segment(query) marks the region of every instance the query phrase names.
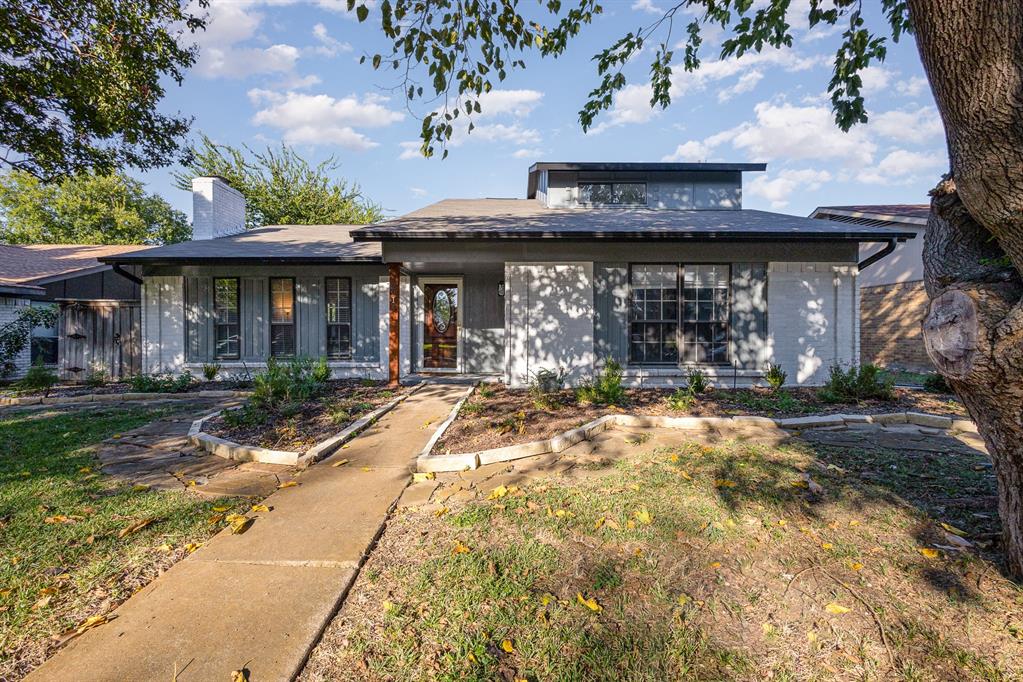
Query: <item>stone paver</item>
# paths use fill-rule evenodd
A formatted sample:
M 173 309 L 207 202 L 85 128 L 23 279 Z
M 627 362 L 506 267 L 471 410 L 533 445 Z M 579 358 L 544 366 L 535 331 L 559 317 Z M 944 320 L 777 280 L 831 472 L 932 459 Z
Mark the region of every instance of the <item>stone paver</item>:
M 382 529 L 387 514 L 410 481 L 415 458 L 466 387 L 429 384 L 388 414 L 342 450 L 297 476 L 298 485 L 279 490 L 264 501 L 273 511 L 256 514 L 253 525 L 243 535 L 219 534 L 192 555 L 178 563 L 116 610 L 117 619 L 83 634 L 34 672 L 29 680 L 171 680 L 176 669 L 178 682 L 230 679 L 230 671 L 247 667 L 252 681 L 292 679 L 351 584 L 369 548 Z M 350 459 L 345 466 L 330 466 L 339 459 Z M 215 486 L 220 473 L 207 486 Z

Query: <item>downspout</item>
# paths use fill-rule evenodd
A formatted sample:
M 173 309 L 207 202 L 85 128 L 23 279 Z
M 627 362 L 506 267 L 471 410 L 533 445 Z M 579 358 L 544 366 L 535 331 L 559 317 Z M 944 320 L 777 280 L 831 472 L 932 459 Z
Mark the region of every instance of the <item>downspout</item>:
M 112 263 L 112 270 L 116 273 L 139 285 L 143 285 L 143 279 L 126 270 L 118 263 Z
M 866 268 L 891 254 L 895 250 L 900 239 L 895 238 L 888 239 L 885 247 L 878 252 L 869 256 L 862 261 L 858 263 L 858 267 L 859 271 L 863 271 Z

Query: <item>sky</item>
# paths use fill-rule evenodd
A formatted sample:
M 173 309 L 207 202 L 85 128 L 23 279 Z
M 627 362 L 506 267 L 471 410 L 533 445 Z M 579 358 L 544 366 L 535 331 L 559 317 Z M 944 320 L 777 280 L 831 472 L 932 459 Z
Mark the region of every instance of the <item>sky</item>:
M 335 172 L 352 181 L 389 216 L 397 216 L 444 198 L 525 197 L 528 165 L 536 161 L 687 161 L 767 162 L 767 171 L 745 174 L 743 207 L 807 216 L 818 204 L 923 203 L 947 164 L 942 128 L 911 36 L 889 46 L 887 60 L 862 74 L 870 121 L 843 134 L 835 125 L 826 89 L 840 32 L 832 27 L 807 29 L 804 10 L 793 9 L 794 47 L 720 60 L 721 31 L 705 32 L 701 69 L 693 74 L 674 68 L 671 106 L 663 111 L 649 108 L 649 51 L 625 66 L 629 84 L 587 134 L 578 123 L 578 112 L 598 80 L 592 56 L 627 32 L 655 22 L 668 0 L 603 0 L 604 11 L 557 61 L 526 54 L 527 69 L 514 71 L 487 96 L 470 135 L 457 134 L 447 159 L 424 159 L 418 154 L 420 117 L 437 104 L 406 104 L 394 72 L 359 64 L 360 57 L 387 50 L 374 7 L 363 25 L 345 10 L 344 0 L 211 0 L 208 29 L 194 37 L 200 56 L 180 87 L 171 82 L 160 109 L 194 117 L 192 134 L 204 133 L 217 142 L 258 149 L 284 141 L 313 162 L 333 156 L 342 166 Z M 140 175 L 150 189 L 190 216 L 191 195 L 173 187 L 170 168 Z M 883 18 L 873 15 L 867 23 L 882 28 Z M 793 0 L 793 8 L 804 7 L 809 0 Z

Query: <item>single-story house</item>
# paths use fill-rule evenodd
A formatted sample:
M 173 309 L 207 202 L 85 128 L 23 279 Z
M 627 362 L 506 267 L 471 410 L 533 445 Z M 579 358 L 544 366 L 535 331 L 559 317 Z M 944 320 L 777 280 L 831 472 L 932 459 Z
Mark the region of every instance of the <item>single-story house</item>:
M 25 306 L 61 306 L 61 316 L 54 327 L 40 327 L 33 330 L 29 346 L 11 363 L 15 366 L 9 377 L 22 376 L 31 364 L 42 364 L 58 370 L 63 379 L 83 378 L 88 371 L 99 369 L 120 377 L 123 363 L 126 375 L 130 373 L 131 344 L 139 345 L 138 331 L 133 338 L 127 330 L 116 338 L 103 332 L 115 317 L 131 315 L 128 311 L 133 307 L 137 319 L 140 296 L 140 284 L 129 271 L 119 272 L 110 264 L 100 262 L 100 258 L 124 254 L 146 248 L 142 245 L 94 245 L 62 244 L 0 245 L 0 328 L 15 319 Z M 111 365 L 113 355 L 118 356 Z
M 828 221 L 742 208 L 742 173 L 765 170 L 766 164 L 716 163 L 537 163 L 530 166 L 525 199 L 447 199 L 395 219 L 371 225 L 272 226 L 245 231 L 243 197 L 220 178 L 197 178 L 193 184 L 193 241 L 108 257 L 106 262 L 140 267 L 143 281 L 143 365 L 147 372 L 179 372 L 218 362 L 222 373 L 246 372 L 263 366 L 269 357 L 326 356 L 336 375 L 397 380 L 422 373 L 494 375 L 513 387 L 525 386 L 541 369 L 564 370 L 569 384 L 588 380 L 611 357 L 622 363 L 629 385 L 677 386 L 694 366 L 722 385 L 746 385 L 759 381 L 770 363 L 781 364 L 793 384 L 822 383 L 832 363 L 853 364 L 859 359 L 859 252 L 864 243 L 893 245 L 916 236 L 913 231 Z
M 893 205 L 821 206 L 811 214 L 812 218 L 863 226 L 878 226 L 915 233 L 917 238 L 901 243 L 877 265 L 865 271 L 860 278 L 861 313 L 860 317 L 861 335 L 860 361 L 897 369 L 921 372 L 933 372 L 934 368 L 926 353 L 921 331 L 921 323 L 927 312 L 928 298 L 923 281 L 923 235 L 931 208 L 926 204 L 899 204 Z M 861 258 L 868 258 L 879 251 L 876 245 L 865 244 L 861 249 Z

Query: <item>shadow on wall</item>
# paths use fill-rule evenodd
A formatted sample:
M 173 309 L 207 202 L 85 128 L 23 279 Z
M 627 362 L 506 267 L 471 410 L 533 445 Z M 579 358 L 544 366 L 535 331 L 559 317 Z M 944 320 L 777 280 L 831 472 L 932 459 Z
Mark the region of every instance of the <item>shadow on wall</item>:
M 810 380 L 825 363 L 825 358 L 818 355 L 817 348 L 826 348 L 826 340 L 830 324 L 825 309 L 825 300 L 820 289 L 820 283 L 803 278 L 799 283 L 803 293 L 803 301 L 799 311 L 800 326 L 806 333 L 798 337 L 799 351 L 797 357 L 796 380 L 801 384 Z

